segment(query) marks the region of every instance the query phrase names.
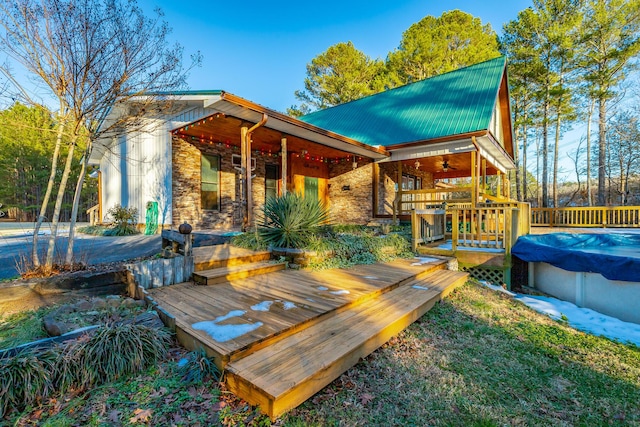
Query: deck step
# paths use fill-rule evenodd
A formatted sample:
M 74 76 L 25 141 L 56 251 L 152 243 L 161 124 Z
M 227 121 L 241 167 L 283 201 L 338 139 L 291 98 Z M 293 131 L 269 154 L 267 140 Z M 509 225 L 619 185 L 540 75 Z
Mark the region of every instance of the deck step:
M 330 383 L 340 375 L 419 318 L 452 290 L 466 281 L 468 273 L 445 270 L 438 270 L 418 279 L 402 285 L 388 292 L 342 311 L 276 343 L 226 365 L 226 380 L 228 389 L 251 404 L 260 406 L 261 410 L 273 418 L 297 406 Z
M 207 285 L 211 285 L 236 280 L 242 279 L 285 269 L 288 263 L 284 262 L 279 262 L 261 261 L 245 264 L 241 264 L 222 267 L 197 272 L 193 274 L 193 279 L 196 284 Z
M 218 268 L 235 266 L 264 261 L 271 259 L 271 251 L 252 251 L 227 245 L 218 245 L 213 247 L 199 248 L 194 248 L 195 264 L 195 272 L 202 271 Z

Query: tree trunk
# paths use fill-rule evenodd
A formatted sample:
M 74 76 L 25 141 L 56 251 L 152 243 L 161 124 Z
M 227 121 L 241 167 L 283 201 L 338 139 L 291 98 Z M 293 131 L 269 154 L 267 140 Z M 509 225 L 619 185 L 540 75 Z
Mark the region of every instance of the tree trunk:
M 558 184 L 557 180 L 558 172 L 558 161 L 559 151 L 560 131 L 561 121 L 560 117 L 561 111 L 560 106 L 558 108 L 556 121 L 555 128 L 555 142 L 554 149 L 553 172 L 553 207 L 555 208 L 559 207 L 558 200 Z
M 606 98 L 600 97 L 598 100 L 599 116 L 599 120 L 598 124 L 599 128 L 599 139 L 598 146 L 599 150 L 598 155 L 598 186 L 597 203 L 600 207 L 606 205 L 605 183 L 606 177 L 605 171 L 606 167 L 606 151 L 607 147 L 606 138 Z
M 57 171 L 57 163 L 59 155 L 65 124 L 65 122 L 61 114 L 58 126 L 58 131 L 52 161 L 51 171 L 45 194 L 42 203 L 39 216 L 37 218 L 33 234 L 32 263 L 37 268 L 40 264 L 38 253 L 38 234 L 43 221 L 44 221 L 49 199 L 50 199 Z
M 542 164 L 542 207 L 548 207 L 548 138 L 548 123 L 549 107 L 548 100 L 545 100 L 545 103 L 543 111 L 542 136 Z
M 73 155 L 75 149 L 77 136 L 73 135 L 72 140 L 69 146 L 69 150 L 59 187 L 51 223 L 51 235 L 49 241 L 45 266 L 49 270 L 52 268 L 58 228 L 60 214 L 63 202 L 64 195 L 67 183 L 71 170 Z
M 587 164 L 586 175 L 587 203 L 589 207 L 593 206 L 592 194 L 591 183 L 591 123 L 595 101 L 592 97 L 588 112 L 587 129 L 586 143 Z
M 518 145 L 519 133 L 519 127 L 515 131 L 514 158 L 516 167 L 515 170 L 516 194 L 517 201 L 522 201 L 521 194 L 520 178 L 519 159 L 519 149 Z
M 81 193 L 91 152 L 91 142 L 89 139 L 84 155 L 80 173 L 76 185 L 71 214 L 69 231 L 67 252 L 65 262 L 68 266 L 73 263 L 73 252 L 75 232 L 75 227 L 77 219 L 78 208 L 80 203 Z
M 525 110 L 524 120 L 523 133 L 523 150 L 522 173 L 522 192 L 523 196 L 522 201 L 526 201 L 527 197 L 527 159 L 528 137 L 527 114 Z

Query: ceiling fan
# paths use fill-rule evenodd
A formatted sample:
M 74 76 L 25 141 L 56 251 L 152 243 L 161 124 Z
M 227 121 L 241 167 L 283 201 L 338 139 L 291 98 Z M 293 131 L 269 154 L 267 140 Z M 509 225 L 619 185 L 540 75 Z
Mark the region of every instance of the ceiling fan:
M 449 169 L 454 170 L 456 170 L 456 168 L 449 165 L 448 160 L 445 159 L 442 164 L 442 166 L 443 172 L 447 172 Z

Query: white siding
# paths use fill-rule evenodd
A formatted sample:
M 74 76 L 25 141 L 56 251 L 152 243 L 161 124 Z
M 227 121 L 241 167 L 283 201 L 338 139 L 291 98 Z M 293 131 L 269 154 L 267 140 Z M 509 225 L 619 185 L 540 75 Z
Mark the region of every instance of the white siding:
M 190 107 L 173 116 L 161 119 L 149 120 L 148 131 L 137 131 L 120 135 L 101 159 L 100 168 L 102 175 L 102 186 L 103 220 L 108 221 L 107 210 L 118 204 L 127 207 L 136 207 L 139 213 L 138 222 L 145 223 L 146 207 L 147 202 L 152 201 L 158 202 L 159 211 L 158 224 L 172 224 L 172 176 L 171 130 L 216 112 L 208 109 Z

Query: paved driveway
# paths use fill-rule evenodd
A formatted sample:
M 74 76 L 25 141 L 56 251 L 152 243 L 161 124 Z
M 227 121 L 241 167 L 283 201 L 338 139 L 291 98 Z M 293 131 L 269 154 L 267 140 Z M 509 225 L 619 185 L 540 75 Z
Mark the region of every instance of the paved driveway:
M 76 234 L 74 246 L 74 252 L 76 260 L 92 264 L 119 261 L 156 254 L 161 251 L 161 235 L 148 236 L 142 235 L 115 237 L 92 236 L 83 234 Z M 32 249 L 32 236 L 26 234 L 33 230 L 16 224 L 12 231 L 5 223 L 0 229 L 0 280 L 18 276 L 17 266 L 23 257 L 30 257 Z M 68 242 L 67 233 L 63 232 L 63 236 L 58 236 L 56 240 L 56 259 L 61 260 L 65 258 Z M 39 253 L 44 255 L 47 250 L 49 235 L 40 235 L 38 245 Z

